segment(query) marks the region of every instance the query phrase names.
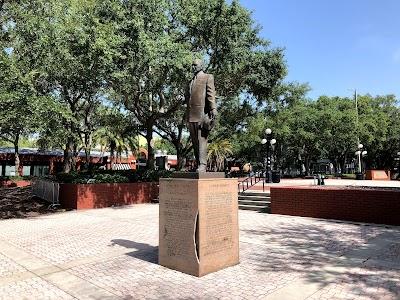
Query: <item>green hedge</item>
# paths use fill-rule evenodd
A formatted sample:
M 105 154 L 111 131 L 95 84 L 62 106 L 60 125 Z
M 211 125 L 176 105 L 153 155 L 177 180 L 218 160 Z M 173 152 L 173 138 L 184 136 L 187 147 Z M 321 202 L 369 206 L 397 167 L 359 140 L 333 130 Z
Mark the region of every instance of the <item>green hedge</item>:
M 112 183 L 145 182 L 154 182 L 159 180 L 159 178 L 166 178 L 171 177 L 172 171 L 164 171 L 148 170 L 144 171 L 122 170 L 118 171 L 110 170 L 102 170 L 104 171 L 86 172 L 72 172 L 68 174 L 61 173 L 54 176 L 49 176 L 48 179 L 62 183 L 88 184 L 103 183 Z
M 356 174 L 342 174 L 341 177 L 343 179 L 356 179 Z
M 0 182 L 3 181 L 17 181 L 26 180 L 30 180 L 34 177 L 32 176 L 4 176 L 6 177 L 0 176 Z

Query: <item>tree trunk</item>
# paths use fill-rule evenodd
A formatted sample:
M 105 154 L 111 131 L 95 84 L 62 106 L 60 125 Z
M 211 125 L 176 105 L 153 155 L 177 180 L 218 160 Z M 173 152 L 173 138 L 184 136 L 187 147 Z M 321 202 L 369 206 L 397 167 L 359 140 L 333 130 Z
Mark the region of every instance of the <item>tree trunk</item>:
M 91 135 L 87 133 L 85 133 L 85 138 L 84 136 L 85 142 L 85 167 L 86 169 L 90 169 L 90 155 L 92 143 Z
M 346 161 L 346 157 L 345 156 L 341 158 L 340 158 L 339 162 L 341 170 L 342 175 L 343 174 L 346 173 L 347 169 L 346 171 L 345 165 Z
M 19 148 L 19 134 L 17 134 L 14 140 L 14 146 L 15 158 L 14 156 L 15 164 L 15 176 L 22 176 L 20 168 Z
M 151 123 L 147 125 L 146 136 L 148 154 L 147 161 L 147 169 L 152 170 L 154 169 L 154 150 L 152 145 L 153 135 L 153 123 Z
M 75 164 L 74 166 L 74 152 L 73 154 L 74 148 L 74 143 L 72 139 L 70 138 L 69 137 L 65 150 L 64 148 L 64 153 L 63 172 L 66 173 L 70 173 L 70 172 L 75 170 L 76 166 Z
M 90 170 L 91 169 L 90 165 L 91 167 L 90 162 L 90 148 L 85 148 L 85 168 L 86 170 Z
M 115 157 L 116 144 L 115 140 L 112 140 L 110 143 L 110 167 L 112 170 L 112 165 L 116 162 Z
M 66 148 L 64 149 L 63 166 L 63 173 L 70 173 L 71 171 L 71 166 L 70 162 L 71 158 L 71 154 L 67 142 Z
M 154 150 L 152 144 L 152 132 L 150 131 L 151 132 L 147 132 L 146 137 L 148 154 L 147 161 L 147 169 L 151 170 L 154 169 Z
M 339 168 L 338 157 L 335 157 L 334 162 L 334 173 L 336 176 L 339 172 Z
M 73 171 L 77 171 L 78 170 L 77 167 L 77 160 L 79 156 L 79 152 L 77 148 L 78 148 L 77 144 L 75 143 L 73 143 L 72 160 L 71 166 Z M 80 164 L 79 167 L 80 169 Z
M 176 141 L 173 143 L 176 150 L 177 158 L 177 169 L 178 171 L 183 170 L 186 164 L 186 160 L 187 148 L 186 150 L 182 147 L 182 143 L 180 141 Z
M 307 176 L 309 176 L 311 172 L 310 171 L 310 161 L 308 157 L 306 157 L 305 160 L 305 169 L 306 167 L 305 174 Z

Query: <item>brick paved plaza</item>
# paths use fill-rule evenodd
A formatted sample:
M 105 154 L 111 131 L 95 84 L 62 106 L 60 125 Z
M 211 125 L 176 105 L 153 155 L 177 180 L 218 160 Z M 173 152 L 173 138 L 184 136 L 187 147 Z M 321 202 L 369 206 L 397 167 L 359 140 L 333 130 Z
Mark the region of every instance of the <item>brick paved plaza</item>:
M 158 226 L 158 205 L 153 204 L 63 213 L 28 219 L 0 220 L 0 299 L 215 299 L 400 299 L 400 228 L 358 224 L 264 214 L 254 212 L 240 211 L 240 265 L 198 278 L 167 269 L 157 264 Z

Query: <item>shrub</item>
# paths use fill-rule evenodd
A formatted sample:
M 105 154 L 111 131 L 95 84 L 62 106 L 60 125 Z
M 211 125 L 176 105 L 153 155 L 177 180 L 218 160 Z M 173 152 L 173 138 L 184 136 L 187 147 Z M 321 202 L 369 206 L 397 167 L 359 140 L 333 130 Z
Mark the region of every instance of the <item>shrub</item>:
M 161 178 L 167 178 L 171 176 L 172 172 L 160 170 L 161 171 L 153 170 L 138 171 L 130 170 L 98 170 L 90 172 L 85 171 L 79 172 L 72 172 L 68 174 L 60 173 L 54 176 L 48 176 L 47 179 L 48 179 L 62 183 L 86 184 L 103 183 L 110 183 L 143 182 L 150 182 L 157 181 Z
M 88 183 L 124 183 L 129 182 L 129 179 L 125 176 L 124 176 L 117 174 L 98 174 L 93 176 L 93 179 L 90 179 Z
M 148 182 L 159 181 L 160 178 L 167 178 L 171 177 L 172 171 L 164 170 L 146 170 L 142 173 L 139 173 L 139 181 Z
M 356 179 L 356 174 L 342 174 L 341 177 L 343 179 Z
M 34 177 L 32 176 L 4 176 L 6 177 L 0 176 L 0 182 L 5 181 L 15 181 L 26 180 L 30 180 Z

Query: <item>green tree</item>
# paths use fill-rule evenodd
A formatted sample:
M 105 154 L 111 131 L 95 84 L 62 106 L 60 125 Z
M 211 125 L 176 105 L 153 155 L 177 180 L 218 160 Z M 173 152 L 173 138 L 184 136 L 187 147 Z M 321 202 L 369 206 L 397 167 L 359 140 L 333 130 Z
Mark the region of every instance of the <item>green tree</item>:
M 113 82 L 114 94 L 119 96 L 119 101 L 125 104 L 126 108 L 133 112 L 141 125 L 142 133 L 147 139 L 150 166 L 152 166 L 153 149 L 151 141 L 156 126 L 161 136 L 169 140 L 176 148 L 178 156 L 188 153 L 187 136 L 184 132 L 185 124 L 183 113 L 177 113 L 177 109 L 183 111 L 183 96 L 185 88 L 191 77 L 189 70 L 193 58 L 200 57 L 206 61 L 206 71 L 215 74 L 220 103 L 226 102 L 229 97 L 236 97 L 246 91 L 257 101 L 262 103 L 286 74 L 282 49 L 270 49 L 269 42 L 259 37 L 259 28 L 255 25 L 250 12 L 241 6 L 238 1 L 229 2 L 217 0 L 195 1 L 161 1 L 155 2 L 143 1 L 127 1 L 123 3 L 124 17 L 121 23 L 121 32 L 126 42 L 123 48 L 125 58 L 120 61 L 120 78 Z
M 120 34 L 124 41 L 121 58 L 118 62 L 119 72 L 111 82 L 112 91 L 110 96 L 118 102 L 124 104 L 126 108 L 133 113 L 140 125 L 140 133 L 147 139 L 148 155 L 148 165 L 151 169 L 154 165 L 153 134 L 157 121 L 161 119 L 167 119 L 174 115 L 178 108 L 182 106 L 183 84 L 182 80 L 187 77 L 186 65 L 191 60 L 192 55 L 185 42 L 181 40 L 179 29 L 171 18 L 171 9 L 172 1 L 163 0 L 159 2 L 141 0 L 137 1 L 125 1 L 121 4 L 123 12 L 123 16 L 120 22 Z
M 23 53 L 27 50 L 25 45 L 21 45 L 10 38 L 13 27 L 12 19 L 7 12 L 1 11 L 0 20 L 3 25 L 1 29 L 0 58 L 0 138 L 12 144 L 14 148 L 15 168 L 17 174 L 20 173 L 19 147 L 21 139 L 37 131 L 41 126 L 41 119 L 52 106 L 51 99 L 45 96 L 39 95 L 34 87 L 36 72 L 32 67 L 29 60 L 30 58 Z M 2 2 L 0 8 L 3 8 L 5 2 Z
M 4 41 L 0 50 L 0 139 L 10 143 L 14 146 L 15 168 L 18 175 L 20 171 L 19 147 L 21 139 L 37 131 L 42 126 L 41 117 L 52 107 L 51 99 L 47 97 L 39 95 L 36 91 L 33 84 L 34 81 L 35 71 L 29 68 L 29 58 L 20 54 L 17 48 L 11 47 L 14 45 Z M 2 31 L 9 30 L 3 26 Z
M 169 155 L 176 155 L 176 150 L 174 146 L 168 140 L 161 138 L 155 138 L 154 141 L 154 149 L 158 150 L 167 151 L 165 152 Z
M 168 118 L 158 120 L 154 129 L 154 130 L 167 144 L 172 145 L 175 149 L 170 153 L 174 152 L 177 156 L 178 160 L 178 164 L 177 169 L 180 170 L 185 166 L 185 162 L 192 150 L 192 144 L 188 133 L 186 127 L 187 126 L 184 114 L 182 109 L 175 114 Z
M 68 172 L 75 168 L 75 160 L 79 150 L 79 144 L 83 135 L 93 132 L 90 123 L 97 104 L 102 101 L 102 91 L 113 70 L 114 59 L 119 56 L 119 48 L 120 41 L 115 33 L 117 25 L 115 21 L 117 14 L 115 1 L 86 1 L 66 0 L 60 1 L 50 0 L 27 1 L 21 0 L 10 8 L 13 24 L 11 35 L 15 50 L 18 49 L 21 55 L 29 58 L 30 67 L 38 72 L 35 80 L 37 88 L 44 94 L 52 95 L 63 106 L 67 112 L 60 116 L 64 133 L 64 171 Z
M 354 101 L 352 99 L 336 97 L 331 97 L 321 96 L 316 103 L 316 107 L 319 112 L 318 115 L 318 122 L 319 132 L 318 139 L 320 144 L 321 156 L 325 158 L 329 158 L 333 164 L 336 171 L 345 169 L 345 164 L 349 157 L 353 156 L 354 151 L 357 147 L 357 119 Z
M 400 123 L 399 119 L 400 113 L 399 103 L 394 95 L 377 96 L 373 97 L 369 95 L 361 95 L 359 98 L 359 119 L 358 134 L 360 142 L 364 145 L 364 149 L 368 151 L 368 155 L 364 158 L 368 168 L 381 169 L 393 169 L 395 166 L 395 157 L 400 148 Z

